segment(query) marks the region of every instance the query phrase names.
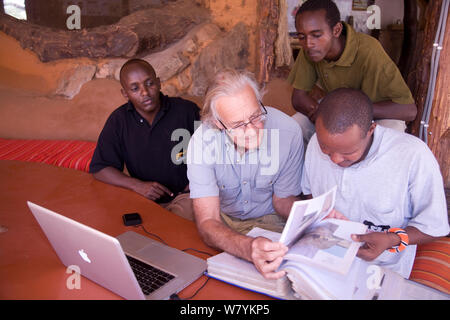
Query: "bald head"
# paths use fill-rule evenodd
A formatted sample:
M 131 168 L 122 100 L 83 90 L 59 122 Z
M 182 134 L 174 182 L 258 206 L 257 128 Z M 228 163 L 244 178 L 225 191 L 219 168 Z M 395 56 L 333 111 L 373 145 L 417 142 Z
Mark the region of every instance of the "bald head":
M 331 134 L 341 134 L 354 125 L 357 125 L 361 130 L 361 134 L 365 136 L 370 129 L 373 118 L 373 106 L 371 101 L 366 94 L 359 90 L 346 88 L 340 88 L 331 92 L 323 99 L 319 105 L 317 113 L 317 120 L 321 120 L 323 127 Z
M 153 67 L 147 61 L 140 59 L 131 59 L 126 62 L 123 65 L 120 70 L 120 81 L 123 87 L 124 85 L 124 80 L 126 76 L 130 71 L 138 69 L 142 69 L 147 71 L 154 77 L 152 78 L 156 78 L 156 73 Z

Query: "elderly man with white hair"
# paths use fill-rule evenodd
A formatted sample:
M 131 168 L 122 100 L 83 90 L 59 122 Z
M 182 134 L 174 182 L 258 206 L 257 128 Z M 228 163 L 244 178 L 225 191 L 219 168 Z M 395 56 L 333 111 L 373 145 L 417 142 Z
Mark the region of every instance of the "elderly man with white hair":
M 277 271 L 287 250 L 283 244 L 262 237 L 252 238 L 244 235 L 254 227 L 281 232 L 293 203 L 301 192 L 301 175 L 304 157 L 302 133 L 298 124 L 289 116 L 274 108 L 264 106 L 261 101 L 262 95 L 259 87 L 250 73 L 225 70 L 217 74 L 207 93 L 201 116 L 202 124 L 195 132 L 188 146 L 188 176 L 198 230 L 204 241 L 211 246 L 252 262 L 264 277 L 275 279 L 283 276 L 285 271 Z

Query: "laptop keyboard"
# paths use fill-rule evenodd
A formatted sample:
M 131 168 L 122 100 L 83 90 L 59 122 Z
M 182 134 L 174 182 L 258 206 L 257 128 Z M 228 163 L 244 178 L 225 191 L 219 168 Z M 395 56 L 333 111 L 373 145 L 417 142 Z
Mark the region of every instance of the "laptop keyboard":
M 142 290 L 145 295 L 148 295 L 162 286 L 174 278 L 174 276 L 147 264 L 127 255 L 127 258 Z

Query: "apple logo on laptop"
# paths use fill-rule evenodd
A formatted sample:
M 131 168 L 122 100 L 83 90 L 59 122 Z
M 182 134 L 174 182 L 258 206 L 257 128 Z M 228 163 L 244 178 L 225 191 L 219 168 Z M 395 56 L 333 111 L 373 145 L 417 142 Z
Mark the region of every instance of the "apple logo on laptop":
M 83 249 L 82 249 L 78 251 L 79 254 L 83 260 L 89 263 L 91 263 L 91 261 L 88 256 L 87 253 L 85 253 Z

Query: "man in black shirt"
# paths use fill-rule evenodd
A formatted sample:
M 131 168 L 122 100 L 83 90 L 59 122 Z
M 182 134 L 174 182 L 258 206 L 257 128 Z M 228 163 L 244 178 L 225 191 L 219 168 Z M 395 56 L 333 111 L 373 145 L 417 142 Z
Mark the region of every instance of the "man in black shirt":
M 185 154 L 190 137 L 194 131 L 194 122 L 199 120 L 199 109 L 195 103 L 179 98 L 167 97 L 160 92 L 161 86 L 153 68 L 148 62 L 138 59 L 133 59 L 126 62 L 120 70 L 120 80 L 122 87 L 122 93 L 129 101 L 112 112 L 107 120 L 99 138 L 90 166 L 90 173 L 100 181 L 132 190 L 185 218 L 193 220 L 192 204 L 189 198 L 189 187 L 186 173 Z M 124 164 L 128 171 L 129 175 L 124 173 Z M 179 141 L 182 136 L 183 141 Z

